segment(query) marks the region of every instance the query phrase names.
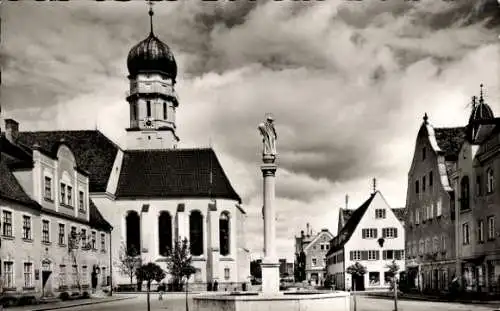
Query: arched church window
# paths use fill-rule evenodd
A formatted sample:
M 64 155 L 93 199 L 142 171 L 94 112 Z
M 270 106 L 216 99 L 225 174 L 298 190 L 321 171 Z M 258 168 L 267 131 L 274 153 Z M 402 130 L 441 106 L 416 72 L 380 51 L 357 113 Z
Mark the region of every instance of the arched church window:
M 151 117 L 151 101 L 149 100 L 146 101 L 147 117 Z
M 159 254 L 163 256 L 167 256 L 172 249 L 172 219 L 170 213 L 166 212 L 167 211 L 162 211 L 158 219 L 159 241 Z
M 222 212 L 219 219 L 219 234 L 220 250 L 220 254 L 224 256 L 225 256 L 229 255 L 230 251 L 230 220 L 229 213 L 227 212 Z
M 470 191 L 469 188 L 470 188 L 469 184 L 469 180 L 468 176 L 464 176 L 461 181 L 461 196 L 460 200 L 461 206 L 461 210 L 464 210 L 469 209 L 469 200 L 470 202 L 469 195 Z
M 140 217 L 136 211 L 129 211 L 126 217 L 126 240 L 127 254 L 130 256 L 135 256 L 140 254 Z
M 190 239 L 189 237 L 190 244 L 190 248 L 191 254 L 195 256 L 199 256 L 203 254 L 203 216 L 200 211 L 192 211 L 190 215 L 189 219 Z

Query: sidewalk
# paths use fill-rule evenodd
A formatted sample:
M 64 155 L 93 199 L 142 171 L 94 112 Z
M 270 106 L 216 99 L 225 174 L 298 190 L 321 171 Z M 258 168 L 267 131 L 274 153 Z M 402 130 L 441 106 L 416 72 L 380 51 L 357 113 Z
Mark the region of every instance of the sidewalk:
M 439 296 L 435 296 L 420 294 L 398 293 L 398 299 L 405 300 L 435 301 L 442 302 L 452 302 L 466 304 L 479 304 L 496 305 L 500 306 L 500 300 L 489 300 L 457 299 L 450 299 L 449 297 Z M 383 299 L 394 299 L 394 296 L 392 292 L 363 292 L 365 293 L 358 292 L 359 296 L 364 296 L 375 297 Z
M 41 311 L 58 309 L 71 307 L 104 303 L 109 302 L 135 298 L 137 296 L 125 295 L 116 295 L 111 297 L 94 297 L 87 299 L 82 299 L 66 301 L 60 301 L 40 304 L 36 305 L 32 305 L 17 307 L 12 307 L 4 308 L 5 311 Z

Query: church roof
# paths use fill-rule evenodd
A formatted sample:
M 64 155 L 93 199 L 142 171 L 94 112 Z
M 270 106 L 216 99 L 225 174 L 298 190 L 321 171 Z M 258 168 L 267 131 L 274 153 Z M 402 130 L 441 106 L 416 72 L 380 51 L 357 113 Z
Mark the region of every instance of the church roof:
M 75 156 L 77 167 L 84 170 L 89 173 L 89 179 L 90 183 L 89 187 L 91 192 L 102 192 L 106 191 L 108 179 L 111 173 L 114 161 L 119 147 L 98 130 L 78 130 L 74 131 L 49 131 L 27 132 L 20 132 L 18 142 L 25 145 L 30 148 L 37 143 L 45 153 L 55 156 L 55 152 L 63 139 Z
M 205 198 L 209 197 L 231 199 L 241 202 L 241 199 L 230 183 L 213 149 L 209 148 L 201 149 L 180 149 L 158 150 L 133 150 L 125 151 L 117 189 L 115 194 L 117 198 L 147 197 L 172 198 Z

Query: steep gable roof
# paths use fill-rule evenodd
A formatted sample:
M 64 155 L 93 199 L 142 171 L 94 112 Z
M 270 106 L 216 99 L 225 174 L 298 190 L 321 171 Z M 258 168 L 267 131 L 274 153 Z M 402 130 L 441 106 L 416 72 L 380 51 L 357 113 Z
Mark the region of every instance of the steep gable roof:
M 13 201 L 36 208 L 37 209 L 41 209 L 41 206 L 27 195 L 5 162 L 0 157 L 0 198 L 1 198 Z
M 304 249 L 304 252 L 312 245 L 316 243 L 322 235 L 327 235 L 331 238 L 333 238 L 333 235 L 327 230 L 323 230 L 316 234 L 316 236 L 310 241 L 311 242 L 307 244 Z
M 49 153 L 54 153 L 62 140 L 71 150 L 75 156 L 78 168 L 89 172 L 89 178 L 90 184 L 88 189 L 92 192 L 103 192 L 106 190 L 108 179 L 111 173 L 114 161 L 119 147 L 98 130 L 78 130 L 74 131 L 50 131 L 28 132 L 20 132 L 18 142 L 32 149 L 34 144 L 38 144 L 42 149 Z
M 103 230 L 104 231 L 109 232 L 114 228 L 105 219 L 99 211 L 94 203 L 90 198 L 89 207 L 89 220 L 90 226 L 94 228 Z
M 402 222 L 405 220 L 406 212 L 406 208 L 404 207 L 400 208 L 392 208 L 392 210 L 394 213 L 397 219 Z
M 354 211 L 349 219 L 338 235 L 334 239 L 343 239 L 336 244 L 337 245 L 332 245 L 326 256 L 330 255 L 338 250 L 343 248 L 343 247 L 351 237 L 366 211 L 370 205 L 373 199 L 378 192 L 378 191 L 372 194 L 371 194 L 369 198 L 359 207 Z
M 176 198 L 182 198 L 186 197 L 193 198 L 220 198 L 236 200 L 241 203 L 241 199 L 232 186 L 223 169 L 213 149 L 209 148 L 202 149 L 180 149 L 158 150 L 128 150 L 124 152 L 122 167 L 115 195 L 117 199 L 137 197 Z

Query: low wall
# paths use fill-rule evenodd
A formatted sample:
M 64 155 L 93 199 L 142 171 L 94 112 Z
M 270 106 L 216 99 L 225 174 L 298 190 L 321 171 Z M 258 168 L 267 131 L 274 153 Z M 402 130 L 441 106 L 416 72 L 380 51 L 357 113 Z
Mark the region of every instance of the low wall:
M 249 293 L 237 295 L 219 295 L 201 296 L 193 297 L 194 311 L 254 311 L 252 310 L 267 311 L 285 310 L 290 311 L 350 311 L 350 294 L 346 292 L 314 293 L 281 293 L 274 295 L 265 295 L 258 293 Z

